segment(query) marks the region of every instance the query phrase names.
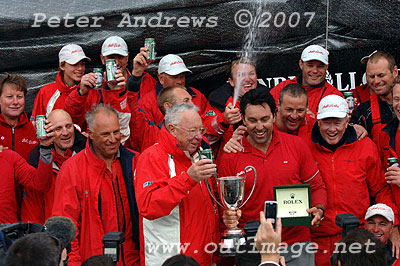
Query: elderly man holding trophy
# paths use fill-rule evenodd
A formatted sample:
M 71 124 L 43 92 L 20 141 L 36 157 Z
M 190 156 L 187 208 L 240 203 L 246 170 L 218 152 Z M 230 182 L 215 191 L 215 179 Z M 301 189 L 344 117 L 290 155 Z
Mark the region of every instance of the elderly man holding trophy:
M 138 159 L 135 176 L 135 189 L 140 218 L 141 265 L 160 265 L 168 258 L 178 254 L 184 254 L 192 257 L 202 266 L 209 266 L 213 264 L 213 250 L 219 240 L 220 235 L 218 225 L 218 209 L 207 190 L 205 181 L 216 172 L 216 165 L 209 159 L 202 159 L 199 152 L 203 147 L 206 151 L 210 147 L 202 137 L 205 132 L 200 115 L 198 113 L 198 107 L 186 104 L 178 104 L 167 109 L 165 117 L 165 124 L 160 131 L 159 142 L 145 150 Z
M 265 90 L 256 89 L 248 92 L 241 98 L 240 107 L 243 117 L 243 123 L 247 129 L 247 136 L 241 140 L 243 148 L 239 153 L 224 154 L 218 168 L 219 177 L 238 176 L 246 176 L 243 189 L 244 195 L 247 200 L 246 204 L 242 204 L 241 208 L 224 209 L 223 220 L 228 229 L 237 228 L 243 228 L 246 222 L 259 219 L 260 211 L 264 210 L 264 201 L 278 201 L 277 216 L 282 218 L 282 222 L 284 226 L 282 233 L 282 242 L 287 244 L 281 251 L 288 266 L 299 265 L 315 265 L 314 256 L 315 247 L 312 246 L 309 226 L 317 227 L 323 217 L 327 200 L 326 189 L 316 164 L 309 149 L 302 139 L 296 136 L 287 134 L 274 129 L 276 104 L 271 95 Z M 223 190 L 229 190 L 225 186 Z

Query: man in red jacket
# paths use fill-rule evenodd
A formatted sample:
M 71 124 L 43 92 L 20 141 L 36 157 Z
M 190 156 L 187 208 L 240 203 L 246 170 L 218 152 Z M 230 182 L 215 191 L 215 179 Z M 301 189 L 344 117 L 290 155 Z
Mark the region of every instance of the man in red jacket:
M 158 143 L 145 150 L 138 160 L 135 177 L 135 187 L 140 217 L 141 235 L 141 265 L 160 265 L 168 258 L 174 255 L 183 254 L 193 257 L 202 266 L 210 266 L 213 262 L 212 248 L 219 239 L 218 220 L 217 209 L 207 190 L 204 180 L 210 178 L 216 171 L 216 165 L 209 159 L 200 159 L 198 151 L 202 148 L 209 148 L 202 135 L 205 131 L 197 106 L 186 104 L 178 104 L 167 109 L 165 117 L 165 125 L 161 130 Z
M 358 106 L 352 115 L 351 120 L 352 123 L 358 124 L 364 127 L 377 146 L 379 146 L 379 136 L 382 128 L 390 122 L 395 117 L 395 113 L 393 109 L 393 104 L 392 89 L 395 79 L 398 75 L 398 69 L 394 57 L 389 53 L 381 51 L 377 51 L 369 56 L 367 59 L 366 76 L 368 86 L 374 92 L 367 101 Z
M 318 251 L 316 255 L 316 265 L 330 265 L 330 256 L 335 248 L 335 243 L 341 239 L 341 229 L 335 225 L 336 215 L 342 213 L 350 213 L 359 218 L 362 223 L 365 214 L 370 204 L 370 197 L 378 203 L 385 203 L 397 212 L 389 185 L 385 181 L 376 145 L 368 137 L 358 141 L 354 128 L 348 125 L 348 106 L 346 100 L 336 95 L 330 95 L 323 98 L 320 103 L 317 117 L 318 121 L 314 126 L 311 138 L 308 143 L 310 147 L 327 188 L 328 200 L 326 208 L 325 219 L 321 222 L 319 227 L 312 230 L 313 241 L 318 244 Z
M 121 135 L 117 112 L 111 107 L 100 104 L 96 106 L 90 111 L 86 115 L 89 132 L 89 139 L 86 144 L 86 148 L 72 157 L 63 164 L 57 177 L 52 215 L 69 217 L 73 220 L 77 228 L 77 237 L 71 244 L 71 250 L 68 264 L 74 266 L 80 265 L 89 257 L 103 253 L 102 239 L 105 233 L 116 231 L 125 232 L 126 241 L 122 246 L 118 265 L 139 265 L 138 239 L 139 235 L 138 216 L 133 185 L 133 176 L 136 166 L 137 153 L 131 151 L 120 145 Z
M 25 96 L 27 92 L 27 85 L 25 79 L 19 75 L 6 73 L 5 75 L 0 78 L 0 105 L 1 109 L 0 120 L 0 145 L 7 147 L 17 152 L 26 160 L 28 160 L 31 150 L 39 143 L 36 137 L 36 133 L 35 129 L 24 111 L 25 101 Z
M 41 193 L 28 189 L 24 189 L 24 195 L 21 210 L 21 221 L 26 222 L 34 222 L 42 224 L 50 217 L 53 205 L 54 197 L 55 182 L 60 169 L 63 163 L 68 159 L 85 148 L 86 141 L 86 137 L 81 134 L 74 126 L 71 118 L 67 112 L 61 109 L 56 109 L 49 114 L 48 119 L 54 126 L 56 135 L 54 140 L 54 144 L 52 149 L 53 159 L 53 174 L 52 185 L 49 191 L 45 193 Z M 39 148 L 37 145 L 30 154 L 28 162 L 37 169 L 39 160 Z
M 148 60 L 147 47 L 142 47 L 133 62 L 134 66 L 131 79 L 132 90 L 139 92 L 138 99 L 139 108 L 144 113 L 147 120 L 157 124 L 163 121 L 164 117 L 157 105 L 157 97 L 161 90 L 169 86 L 176 85 L 186 86 L 187 91 L 191 96 L 194 104 L 199 107 L 199 112 L 202 117 L 204 126 L 207 128 L 207 137 L 211 142 L 223 134 L 230 124 L 235 122 L 221 114 L 219 110 L 212 108 L 204 95 L 198 90 L 186 84 L 186 74 L 191 72 L 186 66 L 182 58 L 174 54 L 168 54 L 161 59 L 158 66 L 158 82 L 149 74 L 144 72 L 152 61 Z M 237 114 L 240 118 L 240 114 L 237 111 Z
M 283 87 L 290 83 L 299 83 L 306 89 L 308 96 L 308 109 L 316 116 L 318 109 L 318 104 L 322 98 L 328 95 L 334 94 L 342 96 L 341 92 L 326 81 L 326 74 L 329 64 L 328 56 L 330 52 L 318 45 L 310 45 L 303 50 L 301 57 L 299 61 L 299 66 L 302 71 L 301 75 L 295 78 L 281 82 L 270 91 L 277 104 L 280 93 Z
M 314 215 L 311 226 L 318 226 L 323 216 L 327 199 L 325 186 L 308 146 L 299 137 L 281 132 L 274 127 L 275 117 L 275 103 L 273 97 L 264 89 L 258 88 L 248 92 L 242 97 L 240 105 L 248 135 L 242 139 L 243 149 L 237 153 L 224 154 L 218 166 L 219 176 L 243 176 L 245 167 L 251 165 L 256 169 L 257 175 L 256 187 L 248 202 L 241 209 L 241 216 L 237 217 L 239 212 L 230 210 L 224 211 L 223 219 L 229 230 L 238 224 L 242 228 L 247 221 L 257 220 L 266 200 L 274 200 L 273 185 L 310 184 L 311 188 L 312 208 L 306 211 Z M 296 226 L 294 227 L 284 227 L 282 235 L 282 241 L 288 244 L 287 252 L 283 254 L 287 265 L 314 265 L 314 254 L 307 251 L 311 244 L 311 237 L 309 228 L 304 226 Z M 245 193 L 244 198 L 248 197 L 254 183 L 255 175 L 253 171 L 248 171 L 244 189 Z M 298 251 L 295 255 L 294 249 Z
M 85 66 L 86 62 L 91 62 L 90 58 L 86 56 L 83 50 L 79 45 L 73 44 L 68 44 L 61 49 L 59 53 L 59 72 L 54 83 L 47 84 L 40 89 L 35 99 L 31 120 L 35 120 L 36 115 L 44 115 L 47 117 L 50 112 L 54 109 L 64 109 L 64 104 L 67 97 L 77 86 L 85 73 Z

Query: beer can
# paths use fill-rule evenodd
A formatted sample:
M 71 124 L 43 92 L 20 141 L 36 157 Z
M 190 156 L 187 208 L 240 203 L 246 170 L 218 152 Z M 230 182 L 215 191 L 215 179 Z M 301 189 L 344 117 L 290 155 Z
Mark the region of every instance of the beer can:
M 113 59 L 110 59 L 106 60 L 106 72 L 107 80 L 108 82 L 113 81 L 117 80 L 116 79 L 115 77 L 117 68 L 116 61 Z
M 344 97 L 347 102 L 349 109 L 350 110 L 354 110 L 354 97 L 353 92 L 347 91 L 349 92 L 344 92 Z
M 156 59 L 155 50 L 155 42 L 154 38 L 146 38 L 145 41 L 144 46 L 148 48 L 148 52 L 147 52 L 149 56 L 150 61 L 151 60 L 155 60 Z
M 387 161 L 387 167 L 394 166 L 400 167 L 399 166 L 398 159 L 395 157 L 390 157 L 392 158 L 388 158 Z
M 38 115 L 35 120 L 36 126 L 36 135 L 38 139 L 45 139 L 47 134 L 44 128 L 45 124 L 46 115 Z
M 213 160 L 213 154 L 212 149 L 204 149 L 200 151 L 200 155 L 201 159 L 209 159 Z
M 92 72 L 96 74 L 96 84 L 94 88 L 96 89 L 100 89 L 102 87 L 103 79 L 103 69 L 101 68 L 94 68 Z

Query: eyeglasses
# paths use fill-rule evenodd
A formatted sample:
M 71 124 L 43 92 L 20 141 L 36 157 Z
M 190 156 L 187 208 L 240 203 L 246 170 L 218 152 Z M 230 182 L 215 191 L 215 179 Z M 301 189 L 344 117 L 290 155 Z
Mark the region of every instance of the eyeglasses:
M 207 129 L 208 128 L 193 129 L 189 129 L 179 126 L 175 125 L 175 127 L 180 128 L 186 131 L 190 137 L 193 137 L 199 134 L 204 135 L 206 133 Z

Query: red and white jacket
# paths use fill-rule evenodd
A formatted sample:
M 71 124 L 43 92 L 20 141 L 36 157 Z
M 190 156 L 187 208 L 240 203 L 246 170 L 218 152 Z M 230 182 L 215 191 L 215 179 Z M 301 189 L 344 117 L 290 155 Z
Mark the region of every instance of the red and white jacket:
M 37 169 L 27 163 L 25 159 L 15 152 L 10 150 L 3 150 L 0 154 L 0 168 L 2 172 L 0 183 L 0 223 L 14 223 L 18 221 L 17 216 L 17 202 L 15 190 L 17 184 L 25 186 L 40 191 L 45 192 L 51 187 L 52 169 L 52 164 L 47 164 L 41 161 L 40 161 Z
M 36 97 L 34 102 L 34 106 L 31 117 L 31 120 L 35 120 L 35 117 L 39 115 L 44 115 L 47 117 L 52 110 L 59 109 L 64 109 L 64 104 L 66 99 L 71 92 L 78 87 L 78 85 L 74 86 L 69 86 L 65 85 L 63 81 L 61 75 L 61 71 L 57 75 L 55 82 L 48 84 L 42 87 L 39 91 Z
M 31 151 L 39 142 L 36 137 L 36 133 L 35 129 L 24 111 L 19 118 L 18 124 L 13 128 L 5 121 L 3 116 L 4 115 L 0 114 L 0 144 L 2 146 L 15 151 L 19 154 L 26 160 L 28 160 Z
M 191 165 L 193 158 L 181 149 L 176 140 L 167 130 L 164 125 L 161 130 L 159 142 L 144 151 L 138 160 L 135 176 L 135 188 L 140 217 L 141 237 L 141 265 L 160 265 L 168 258 L 177 254 L 183 254 L 193 257 L 201 266 L 210 266 L 213 262 L 213 255 L 205 249 L 215 245 L 219 239 L 218 219 L 217 208 L 211 198 L 203 181 L 196 183 L 186 172 Z

